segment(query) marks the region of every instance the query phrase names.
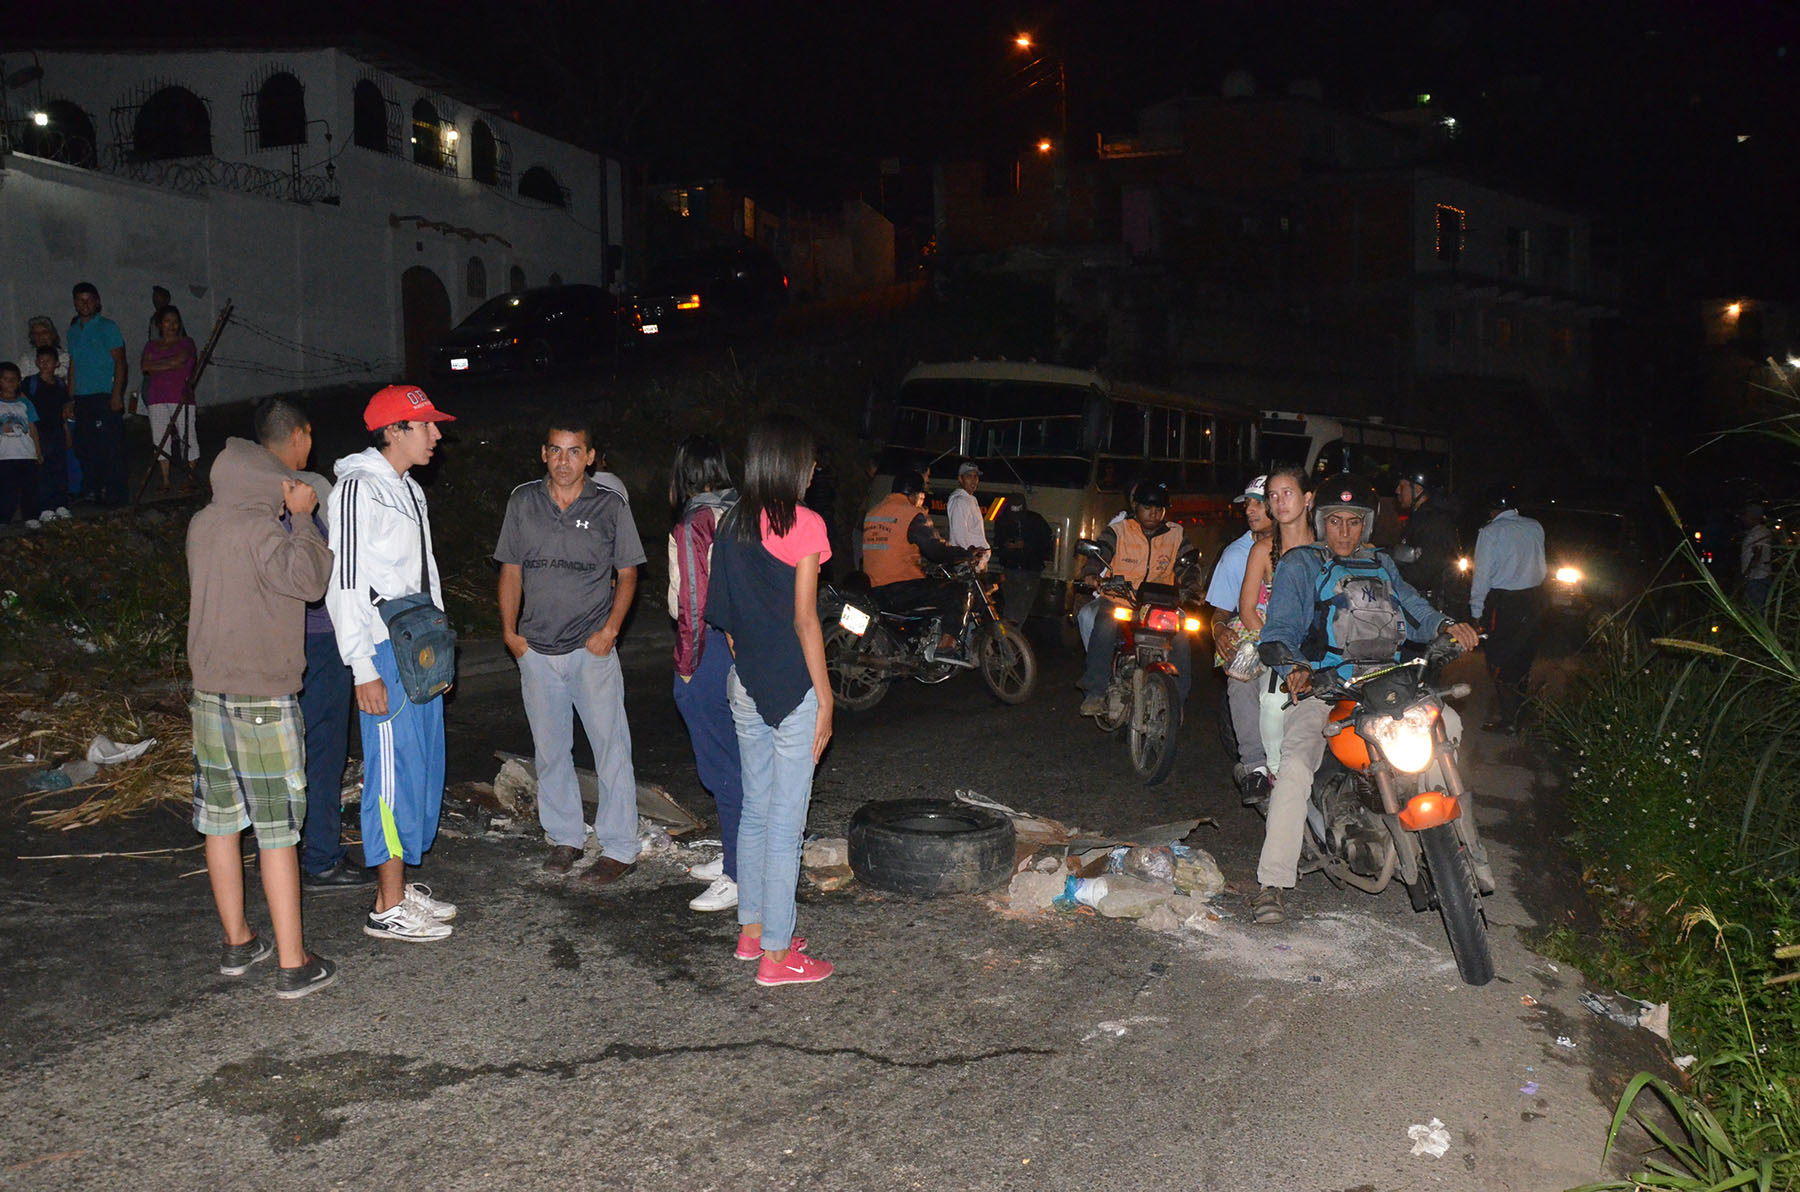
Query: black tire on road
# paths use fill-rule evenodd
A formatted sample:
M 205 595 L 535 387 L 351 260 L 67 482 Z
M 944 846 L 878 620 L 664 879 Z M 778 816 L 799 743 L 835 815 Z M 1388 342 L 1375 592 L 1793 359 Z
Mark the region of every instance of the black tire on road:
M 890 685 L 887 673 L 859 664 L 858 654 L 889 654 L 887 633 L 877 625 L 871 625 L 863 642 L 843 626 L 833 624 L 826 634 L 824 642 L 828 676 L 836 705 L 846 710 L 859 712 L 871 709 L 885 697 Z
M 1037 662 L 1033 648 L 1019 628 L 1000 624 L 993 624 L 978 630 L 974 636 L 974 648 L 979 671 L 984 682 L 993 696 L 1004 704 L 1017 705 L 1028 699 L 1034 691 L 1037 674 Z
M 985 891 L 1009 880 L 1014 866 L 1015 832 L 1011 820 L 995 812 L 950 800 L 906 799 L 866 803 L 853 814 L 848 833 L 849 862 L 859 881 L 874 888 L 920 897 Z
M 1162 671 L 1154 671 L 1143 675 L 1145 711 L 1141 720 L 1134 716 L 1129 729 L 1129 745 L 1133 768 L 1147 785 L 1157 785 L 1168 777 L 1174 765 L 1180 717 L 1179 689 L 1174 676 Z
M 1493 964 L 1472 866 L 1465 847 L 1459 838 L 1454 824 L 1443 824 L 1420 833 L 1420 842 L 1459 973 L 1466 983 L 1478 986 L 1487 984 L 1494 976 Z

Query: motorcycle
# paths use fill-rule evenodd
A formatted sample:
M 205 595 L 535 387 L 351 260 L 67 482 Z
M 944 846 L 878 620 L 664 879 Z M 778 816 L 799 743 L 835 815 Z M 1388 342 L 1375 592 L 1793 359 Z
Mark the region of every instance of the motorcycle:
M 966 563 L 934 568 L 941 577 L 957 581 L 960 590 L 955 607 L 932 605 L 902 609 L 883 608 L 868 587 L 824 585 L 819 598 L 828 673 L 837 707 L 862 712 L 879 704 L 895 680 L 909 677 L 926 684 L 941 683 L 963 670 L 976 670 L 991 693 L 1004 704 L 1022 704 L 1034 691 L 1038 667 L 1033 647 L 1018 628 L 1004 624 L 995 609 L 984 574 Z M 956 656 L 940 656 L 941 625 L 960 616 L 963 623 Z
M 1325 728 L 1330 753 L 1316 772 L 1307 810 L 1299 873 L 1321 871 L 1335 884 L 1380 894 L 1397 875 L 1407 888 L 1414 911 L 1439 910 L 1460 976 L 1469 985 L 1485 985 L 1494 974 L 1468 821 L 1462 811 L 1467 793 L 1443 722 L 1444 700 L 1468 696 L 1470 685 L 1434 686 L 1437 674 L 1461 649 L 1443 636 L 1421 657 L 1381 667 L 1347 680 L 1320 671 L 1313 675 L 1311 697 L 1334 702 Z M 1434 762 L 1442 781 L 1434 784 L 1427 779 Z
M 1133 770 L 1150 786 L 1164 781 L 1173 769 L 1182 712 L 1178 671 L 1174 661 L 1174 644 L 1178 634 L 1197 634 L 1202 625 L 1198 609 L 1183 606 L 1176 586 L 1149 582 L 1134 587 L 1128 580 L 1114 576 L 1102 580 L 1096 596 L 1111 605 L 1100 613 L 1121 622 L 1103 711 L 1094 719 L 1109 734 L 1125 728 Z M 1084 540 L 1077 548 L 1080 553 L 1094 556 L 1093 544 Z

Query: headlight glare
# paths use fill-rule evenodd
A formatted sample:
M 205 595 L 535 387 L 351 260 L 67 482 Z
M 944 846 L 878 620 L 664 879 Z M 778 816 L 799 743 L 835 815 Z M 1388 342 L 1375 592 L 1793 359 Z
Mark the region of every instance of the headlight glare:
M 1398 769 L 1407 773 L 1420 773 L 1432 763 L 1434 745 L 1432 723 L 1437 717 L 1439 709 L 1427 703 L 1411 707 L 1399 717 L 1375 716 L 1359 725 L 1359 729 L 1376 742 L 1385 758 Z
M 1572 586 L 1580 583 L 1583 578 L 1582 572 L 1577 568 L 1570 566 L 1562 566 L 1555 571 L 1554 578 L 1560 583 Z

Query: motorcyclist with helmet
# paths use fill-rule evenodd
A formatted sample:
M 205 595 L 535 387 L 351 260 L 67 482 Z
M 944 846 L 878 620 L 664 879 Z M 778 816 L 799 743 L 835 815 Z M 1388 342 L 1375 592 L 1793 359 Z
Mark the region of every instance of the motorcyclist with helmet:
M 955 580 L 926 577 L 923 561 L 949 566 L 969 560 L 975 552 L 954 547 L 942 540 L 925 509 L 926 483 L 921 473 L 910 471 L 896 475 L 890 495 L 870 509 L 863 524 L 862 541 L 863 565 L 878 603 L 892 611 L 931 607 L 944 611 L 936 655 L 941 658 L 954 652 L 967 613 L 964 586 Z
M 1323 480 L 1314 492 L 1314 519 L 1319 541 L 1285 551 L 1275 570 L 1259 651 L 1263 662 L 1284 677 L 1284 689 L 1295 699 L 1284 718 L 1281 767 L 1272 790 L 1257 877 L 1261 889 L 1252 906 L 1256 923 L 1284 921 L 1283 891 L 1296 885 L 1307 804 L 1314 776 L 1327 747 L 1323 734 L 1330 706 L 1325 700 L 1307 699 L 1315 671 L 1330 671 L 1344 679 L 1399 660 L 1407 641 L 1428 642 L 1445 632 L 1466 652 L 1478 644 L 1477 630 L 1438 611 L 1405 580 L 1391 556 L 1364 543 L 1376 516 L 1377 498 L 1371 483 L 1359 477 L 1343 473 Z M 1483 850 L 1472 848 L 1479 881 L 1492 887 Z M 1460 718 L 1446 705 L 1445 726 L 1452 742 L 1460 737 Z
M 1400 510 L 1408 515 L 1396 557 L 1402 578 L 1434 604 L 1445 604 L 1450 589 L 1453 570 L 1462 550 L 1456 522 L 1456 510 L 1438 470 L 1427 465 L 1407 471 L 1396 483 L 1395 496 Z
M 1199 553 L 1197 545 L 1185 543 L 1181 524 L 1168 521 L 1169 493 L 1165 483 L 1145 480 L 1136 484 L 1130 495 L 1131 516 L 1103 530 L 1098 538 L 1098 558 L 1087 557 L 1079 581 L 1091 590 L 1097 589 L 1105 573 L 1128 580 L 1134 589 L 1147 581 L 1183 587 L 1183 599 L 1198 599 Z M 1081 685 L 1084 698 L 1079 710 L 1082 716 L 1098 716 L 1106 711 L 1106 693 L 1111 680 L 1113 657 L 1120 632 L 1118 621 L 1103 615 L 1095 621 L 1087 646 L 1086 663 Z M 1180 696 L 1184 702 L 1191 688 L 1191 644 L 1185 634 L 1176 634 L 1173 649 Z

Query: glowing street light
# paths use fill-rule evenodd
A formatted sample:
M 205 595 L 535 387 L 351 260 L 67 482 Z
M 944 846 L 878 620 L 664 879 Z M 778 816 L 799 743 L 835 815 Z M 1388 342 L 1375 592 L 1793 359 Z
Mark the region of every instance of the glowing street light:
M 1039 153 L 1048 155 L 1053 151 L 1054 145 L 1053 141 L 1048 138 L 1043 138 L 1038 141 L 1036 147 Z
M 1741 303 L 1736 302 L 1732 302 L 1725 307 L 1725 312 L 1728 317 L 1735 319 L 1741 314 L 1742 307 Z
M 47 112 L 40 110 L 31 113 L 31 119 L 34 125 L 41 128 L 47 127 L 50 121 Z

